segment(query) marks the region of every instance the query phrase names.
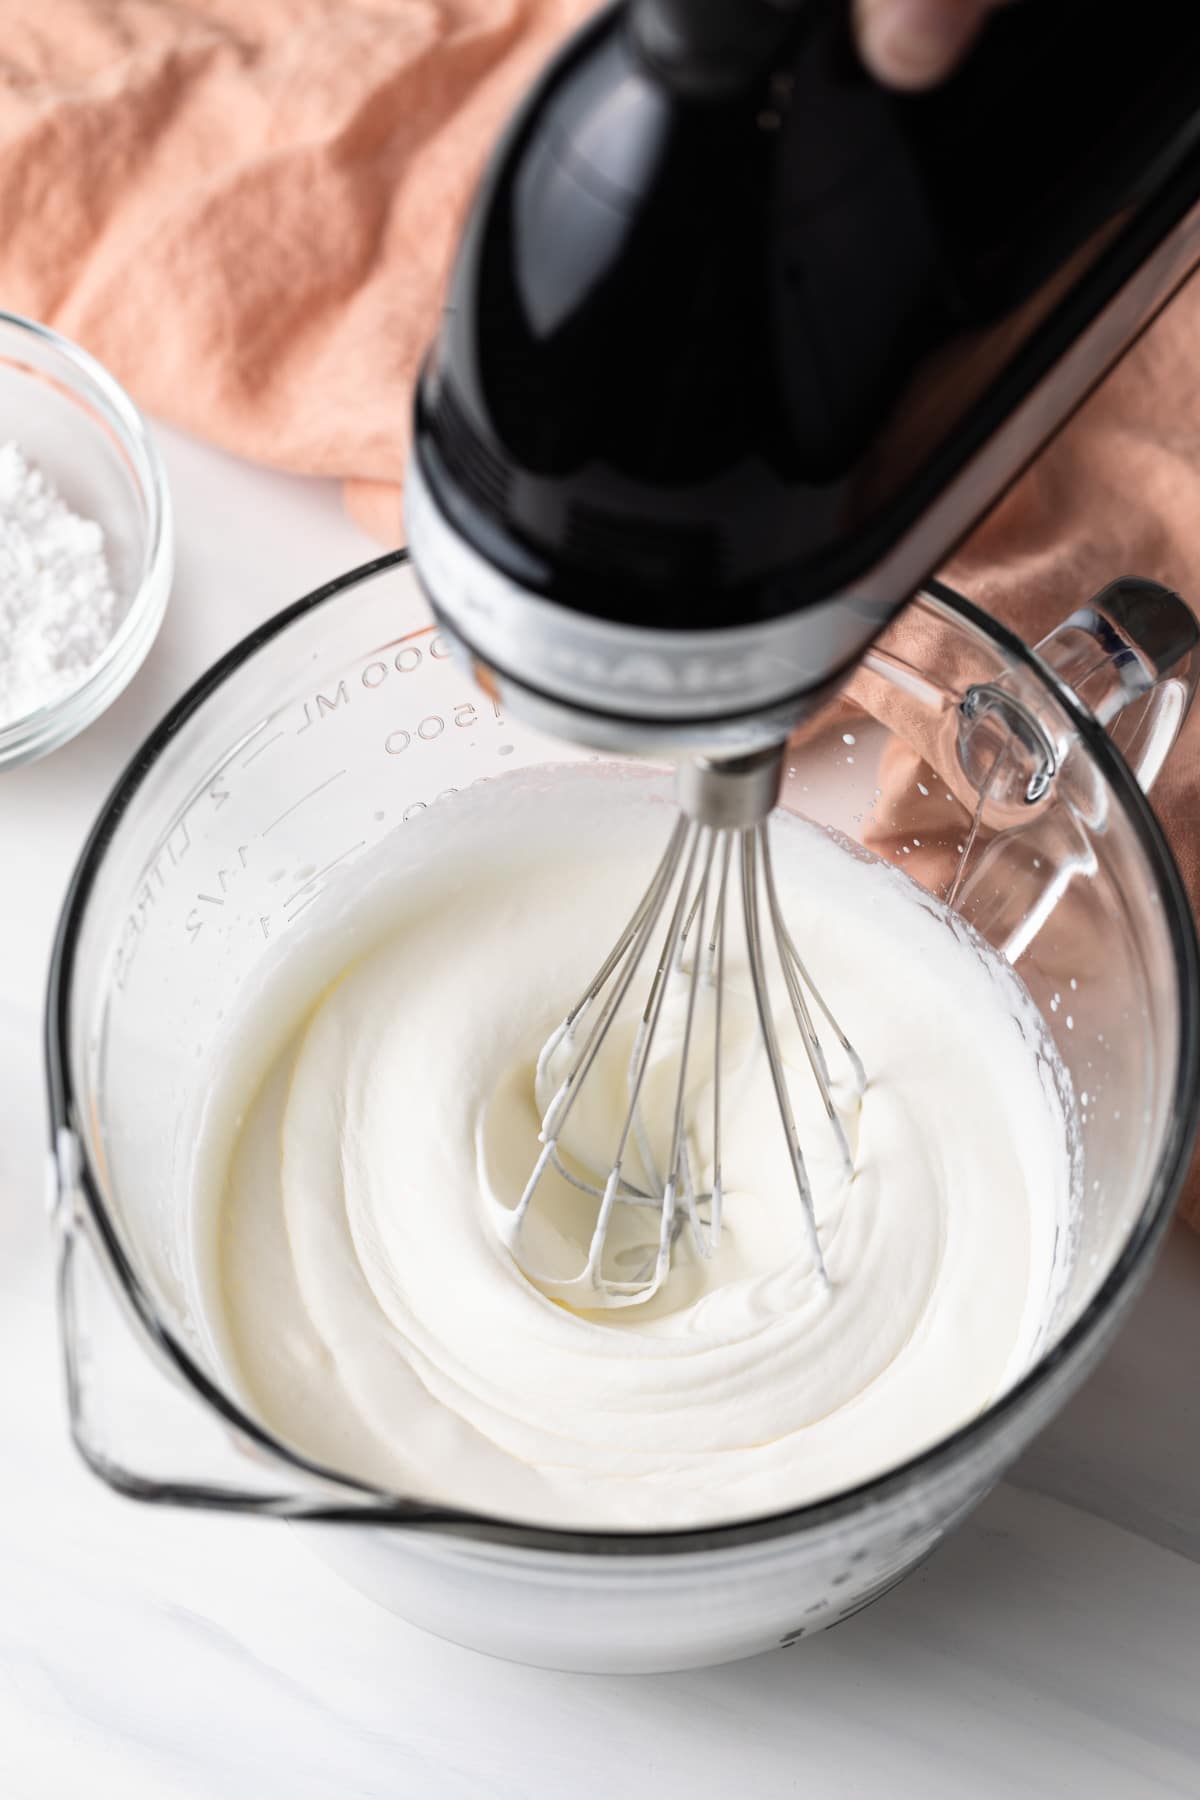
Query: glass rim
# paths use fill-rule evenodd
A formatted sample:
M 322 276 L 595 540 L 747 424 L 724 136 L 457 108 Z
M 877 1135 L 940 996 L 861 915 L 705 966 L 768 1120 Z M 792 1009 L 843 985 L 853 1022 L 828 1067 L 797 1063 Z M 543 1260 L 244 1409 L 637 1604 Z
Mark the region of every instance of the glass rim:
M 153 1503 L 234 1508 L 308 1520 L 416 1528 L 516 1549 L 585 1556 L 654 1556 L 731 1549 L 815 1530 L 888 1503 L 936 1477 L 1026 1409 L 1062 1369 L 1082 1355 L 1165 1234 L 1188 1166 L 1196 1132 L 1200 1071 L 1200 954 L 1191 909 L 1177 865 L 1152 808 L 1115 745 L 1077 697 L 1019 637 L 939 579 L 925 582 L 915 598 L 967 624 L 1043 683 L 1063 707 L 1137 836 L 1160 898 L 1172 948 L 1179 1024 L 1179 1051 L 1167 1128 L 1135 1225 L 1095 1293 L 1063 1335 L 999 1398 L 947 1436 L 882 1473 L 823 1498 L 730 1523 L 663 1529 L 553 1527 L 401 1497 L 304 1457 L 251 1418 L 201 1367 L 161 1317 L 125 1250 L 95 1177 L 86 1141 L 75 1128 L 76 1101 L 70 1072 L 70 1008 L 76 949 L 91 894 L 109 845 L 137 790 L 188 720 L 240 668 L 299 619 L 347 591 L 410 561 L 403 547 L 345 572 L 280 610 L 219 657 L 172 706 L 131 757 L 101 809 L 73 870 L 56 929 L 46 998 L 45 1050 L 52 1150 L 64 1130 L 80 1143 L 79 1190 L 122 1296 L 151 1343 L 195 1394 L 247 1439 L 301 1476 L 347 1497 L 340 1501 L 318 1493 L 294 1498 L 252 1490 L 233 1498 L 183 1482 L 139 1479 L 124 1491 Z M 97 1471 L 121 1487 L 110 1466 Z

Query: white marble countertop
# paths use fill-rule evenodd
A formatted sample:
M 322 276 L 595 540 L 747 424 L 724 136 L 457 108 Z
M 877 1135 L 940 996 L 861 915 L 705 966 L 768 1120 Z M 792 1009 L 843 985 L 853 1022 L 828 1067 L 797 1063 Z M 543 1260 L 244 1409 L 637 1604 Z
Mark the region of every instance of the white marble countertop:
M 162 431 L 180 526 L 177 584 L 161 637 L 131 689 L 84 737 L 37 766 L 0 775 L 0 1647 L 0 1795 L 5 1800 L 207 1800 L 516 1797 L 818 1796 L 822 1800 L 1107 1796 L 1128 1800 L 1200 1795 L 1200 1241 L 1178 1231 L 1127 1332 L 1084 1392 L 960 1532 L 899 1590 L 827 1635 L 728 1669 L 629 1679 L 550 1674 L 491 1661 L 424 1636 L 338 1583 L 281 1523 L 150 1509 L 117 1498 L 85 1473 L 68 1444 L 54 1322 L 50 1237 L 42 1206 L 45 1145 L 40 1031 L 44 976 L 58 904 L 83 835 L 119 768 L 160 713 L 216 655 L 285 602 L 374 552 L 345 518 L 332 487 L 271 476 Z

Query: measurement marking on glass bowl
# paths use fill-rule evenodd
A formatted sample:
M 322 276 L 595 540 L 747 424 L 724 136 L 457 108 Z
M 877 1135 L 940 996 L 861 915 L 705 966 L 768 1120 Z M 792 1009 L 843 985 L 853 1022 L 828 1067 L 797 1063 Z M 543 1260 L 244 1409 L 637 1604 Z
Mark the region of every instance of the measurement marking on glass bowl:
M 205 902 L 217 906 L 224 906 L 224 896 L 227 892 L 230 884 L 236 875 L 247 866 L 250 846 L 246 843 L 235 847 L 239 862 L 237 866 L 221 866 L 216 869 L 217 882 L 220 888 L 220 896 L 197 890 L 196 898 L 198 902 Z
M 284 901 L 284 909 L 288 908 L 333 869 L 364 846 L 367 840 L 362 839 L 349 847 L 317 871 Z
M 320 898 L 322 890 L 318 888 L 303 901 L 288 917 L 286 922 L 289 924 L 299 917 L 306 908 Z M 269 938 L 269 915 L 260 918 L 260 925 L 262 929 L 264 938 Z
M 447 728 L 447 713 L 425 715 L 412 730 L 401 727 L 394 728 L 384 740 L 384 751 L 391 756 L 402 755 L 413 743 L 415 738 L 423 742 L 435 742 Z M 448 708 L 454 728 L 462 730 L 474 728 L 478 722 L 477 708 L 473 702 L 459 702 Z M 495 717 L 503 723 L 497 708 Z
M 310 693 L 309 699 L 293 698 L 245 730 L 174 811 L 138 876 L 113 957 L 113 980 L 116 991 L 123 991 L 140 946 L 145 940 L 160 892 L 165 894 L 182 863 L 196 847 L 191 835 L 192 818 L 199 807 L 206 818 L 243 799 L 237 775 L 273 748 L 305 733 L 326 718 L 340 716 L 348 707 L 391 683 L 381 671 L 403 677 L 429 663 L 450 665 L 453 657 L 447 640 L 439 634 L 428 641 L 424 627 L 415 641 L 401 639 L 379 647 L 354 671 L 334 680 L 331 692 Z M 506 724 L 500 703 L 493 698 L 486 705 L 464 699 L 425 715 L 410 729 L 396 728 L 383 745 L 392 756 L 423 743 L 436 742 L 449 727 L 474 732 L 486 718 L 503 730 Z M 181 924 L 190 944 L 202 934 L 208 909 L 224 909 L 231 879 L 240 872 L 236 863 L 210 870 L 207 888 L 199 886 Z M 297 799 L 250 840 L 256 843 L 337 778 L 336 774 Z M 287 902 L 286 923 L 312 898 L 309 892 L 336 862 L 297 889 Z M 235 846 L 241 869 L 246 867 L 249 845 Z M 259 916 L 264 938 L 275 914 Z M 429 803 L 419 802 L 405 810 L 405 819 Z M 514 746 L 504 744 L 499 753 L 510 755 Z M 339 861 L 363 846 L 355 844 Z
M 296 800 L 278 816 L 262 829 L 258 836 L 265 838 L 280 824 L 302 806 L 346 774 L 347 770 L 343 768 L 324 780 L 311 790 Z
M 247 768 L 262 754 L 286 734 L 282 729 L 255 748 L 252 753 L 243 759 L 241 765 L 243 769 Z

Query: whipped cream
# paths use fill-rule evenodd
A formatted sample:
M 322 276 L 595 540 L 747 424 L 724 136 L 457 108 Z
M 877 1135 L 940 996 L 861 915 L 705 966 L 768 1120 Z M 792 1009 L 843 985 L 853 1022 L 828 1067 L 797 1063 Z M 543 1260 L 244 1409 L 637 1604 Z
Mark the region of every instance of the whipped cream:
M 793 937 L 866 1066 L 869 1084 L 860 1109 L 833 1049 L 832 1074 L 856 1161 L 848 1181 L 779 982 L 776 1013 L 831 1286 L 816 1273 L 756 1030 L 743 946 L 730 942 L 726 1031 L 735 1065 L 722 1124 L 724 1232 L 708 1260 L 681 1234 L 667 1284 L 647 1305 L 588 1313 L 550 1299 L 516 1264 L 496 1233 L 496 1211 L 516 1204 L 539 1148 L 534 1066 L 546 1038 L 587 984 L 656 865 L 672 816 L 660 781 L 598 766 L 521 773 L 445 800 L 359 865 L 246 1005 L 208 1109 L 196 1208 L 214 1343 L 247 1406 L 278 1436 L 317 1461 L 404 1495 L 559 1525 L 671 1528 L 766 1514 L 845 1489 L 904 1461 L 975 1416 L 1030 1367 L 1048 1331 L 1064 1277 L 1073 1179 L 1066 1080 L 1017 976 L 907 879 L 800 820 L 772 823 L 775 872 Z M 555 1177 L 538 1193 L 525 1265 L 553 1277 L 578 1271 L 597 1202 Z M 618 1120 L 632 1011 L 574 1124 L 573 1156 L 604 1167 Z M 643 1096 L 649 1131 L 660 1140 L 673 1087 L 665 1049 Z M 667 1005 L 663 1045 L 680 1027 Z

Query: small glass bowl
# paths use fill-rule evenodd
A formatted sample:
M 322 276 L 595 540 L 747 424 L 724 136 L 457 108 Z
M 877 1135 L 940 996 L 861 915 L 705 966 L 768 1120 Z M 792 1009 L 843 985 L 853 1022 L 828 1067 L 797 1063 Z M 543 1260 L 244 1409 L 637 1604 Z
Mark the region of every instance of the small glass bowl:
M 127 394 L 99 362 L 56 332 L 24 317 L 0 311 L 0 442 L 11 439 L 48 475 L 71 510 L 102 525 L 112 583 L 127 607 L 111 641 L 75 688 L 35 711 L 0 727 L 0 767 L 31 761 L 61 746 L 95 720 L 125 687 L 145 657 L 161 625 L 173 574 L 174 542 L 172 511 L 165 475 L 145 423 Z

